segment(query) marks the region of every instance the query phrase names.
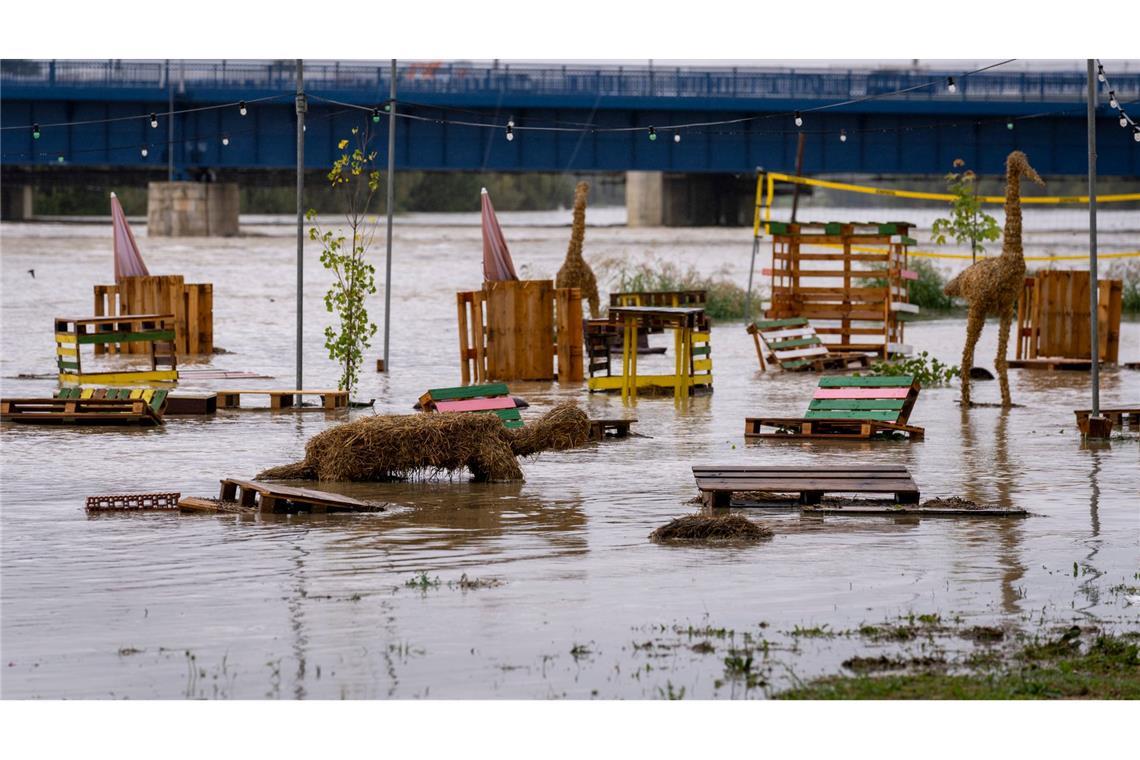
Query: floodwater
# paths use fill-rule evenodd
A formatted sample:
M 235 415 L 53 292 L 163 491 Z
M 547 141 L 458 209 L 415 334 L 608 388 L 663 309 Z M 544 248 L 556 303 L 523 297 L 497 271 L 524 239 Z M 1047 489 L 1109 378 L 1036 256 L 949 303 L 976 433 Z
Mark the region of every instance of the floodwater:
M 549 383 L 513 384 L 534 418 L 560 401 L 577 400 L 593 417 L 637 416 L 637 436 L 525 461 L 525 484 L 471 484 L 464 477 L 416 483 L 325 484 L 321 487 L 392 504 L 386 513 L 343 516 L 85 515 L 84 498 L 90 494 L 157 491 L 214 496 L 221 476 L 245 476 L 301 457 L 306 439 L 346 417 L 322 412 L 222 412 L 214 419 L 171 418 L 163 429 L 131 431 L 3 426 L 0 693 L 4 698 L 654 698 L 684 688 L 686 697 L 761 697 L 803 678 L 836 671 L 857 645 L 848 638 L 799 640 L 789 632 L 820 625 L 838 631 L 914 613 L 1022 628 L 1075 619 L 1134 628 L 1138 598 L 1118 590 L 1139 585 L 1140 443 L 1133 433 L 1096 448 L 1081 447 L 1071 410 L 1089 405 L 1089 374 L 1010 371 L 1016 409 L 958 409 L 958 387 L 923 389 L 911 421 L 927 429 L 925 442 L 744 444 L 743 417 L 759 413 L 797 414 L 804 408 L 817 377 L 759 371 L 751 340 L 738 322 L 712 328 L 716 393 L 676 406 L 671 398 L 642 398 L 628 410 L 618 398 Z M 776 537 L 752 547 L 666 547 L 646 540 L 652 529 L 695 509 L 692 463 L 905 463 L 926 497 L 955 495 L 1027 508 L 1034 516 L 1020 520 L 762 515 Z M 146 239 L 143 224 L 136 231 L 150 270 L 214 283 L 215 343 L 226 349 L 208 367 L 262 372 L 276 379 L 185 382 L 182 387 L 291 387 L 294 383 L 294 240 L 287 220 L 243 220 L 244 236 L 233 239 Z M 478 215 L 434 215 L 401 219 L 395 234 L 390 375 L 371 372 L 382 345 L 370 349 L 358 397 L 376 400 L 375 413 L 406 413 L 425 388 L 459 383 L 454 292 L 481 285 Z M 4 396 L 48 395 L 56 381 L 15 376 L 53 371 L 52 317 L 90 313 L 92 285 L 112 279 L 110 225 L 4 224 L 1 376 Z M 652 256 L 745 281 L 752 237 L 743 229 L 634 229 L 595 226 L 586 233 L 589 260 Z M 514 259 L 524 277 L 553 277 L 565 252 L 570 214 L 501 214 Z M 325 274 L 310 247 L 306 271 L 305 386 L 334 386 L 338 371 L 323 355 Z M 765 659 L 766 688 L 747 689 L 726 678 L 724 657 L 746 635 L 773 643 Z M 907 342 L 947 362 L 959 362 L 965 321 L 941 319 L 908 325 Z M 1041 213 L 1042 237 L 1027 233 L 1028 253 L 1081 251 L 1081 217 Z M 1102 372 L 1102 406 L 1140 401 L 1140 372 L 1111 368 Z M 1102 214 L 1102 250 L 1136 248 L 1136 212 Z M 1122 326 L 1121 361 L 1140 361 L 1140 322 Z M 978 350 L 978 364 L 992 368 L 997 325 L 988 324 Z M 998 401 L 996 382 L 976 382 L 975 401 Z M 599 208 L 590 221 L 620 223 L 624 212 Z M 379 293 L 369 305 L 378 322 L 384 306 Z M 888 218 L 863 209 L 850 218 Z

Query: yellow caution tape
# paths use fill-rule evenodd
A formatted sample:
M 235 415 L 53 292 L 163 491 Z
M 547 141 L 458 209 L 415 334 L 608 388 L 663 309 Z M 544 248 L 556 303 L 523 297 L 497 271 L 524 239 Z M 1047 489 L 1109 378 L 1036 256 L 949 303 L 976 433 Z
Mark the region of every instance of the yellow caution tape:
M 944 253 L 925 251 L 908 251 L 906 255 L 916 257 L 946 259 L 963 259 L 968 260 L 974 258 L 972 254 Z M 1041 256 L 1026 256 L 1022 258 L 1027 261 L 1044 261 L 1085 260 L 1089 258 L 1089 254 L 1080 254 L 1078 255 Z M 1129 251 L 1125 252 L 1098 253 L 1098 259 L 1112 259 L 1140 257 L 1140 251 Z M 885 254 L 889 253 L 889 249 L 875 246 L 854 246 L 850 247 L 852 251 L 862 253 L 874 253 Z M 821 247 L 842 248 L 841 244 L 822 244 L 812 243 Z M 991 257 L 990 254 L 980 253 L 976 258 L 984 258 Z
M 913 199 L 953 201 L 958 197 L 952 194 L 914 191 L 884 188 L 809 178 L 779 173 L 770 172 L 766 175 L 769 179 L 769 189 L 776 180 L 797 184 L 868 194 L 892 197 Z M 1087 204 L 1089 200 L 1088 196 L 1031 196 L 1021 198 L 1021 204 Z M 1140 193 L 1097 195 L 1097 203 L 1140 201 Z M 985 203 L 1005 204 L 1005 196 L 978 196 L 978 200 Z M 771 192 L 769 191 L 768 204 L 771 205 Z M 758 203 L 762 202 L 758 194 Z

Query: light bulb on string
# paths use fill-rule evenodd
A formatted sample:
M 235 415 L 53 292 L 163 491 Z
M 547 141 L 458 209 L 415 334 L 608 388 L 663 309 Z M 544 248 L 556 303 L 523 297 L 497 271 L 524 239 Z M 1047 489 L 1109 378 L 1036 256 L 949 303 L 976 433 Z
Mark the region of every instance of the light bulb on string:
M 1133 125 L 1133 138 L 1136 142 L 1140 142 L 1140 126 Z
M 1013 130 L 1014 128 L 1014 123 L 1011 118 L 1010 120 L 1007 120 L 1006 125 L 1007 130 Z
M 509 141 L 513 141 L 514 137 L 513 127 L 513 123 L 508 122 L 506 129 L 505 137 Z
M 512 115 L 508 120 L 507 124 L 508 128 L 512 128 L 516 125 L 515 124 L 514 120 Z
M 847 140 L 847 134 L 845 129 L 841 129 L 839 137 L 840 141 L 845 143 Z
M 223 146 L 228 146 L 229 144 L 229 139 L 228 135 L 223 135 L 221 139 L 221 142 Z
M 141 156 L 144 158 L 148 157 L 149 151 L 147 146 L 143 146 L 140 151 Z
M 152 112 L 149 117 L 149 123 L 152 128 L 158 128 L 158 119 L 156 113 Z
M 1098 64 L 1097 71 L 1097 78 L 1101 83 L 1105 83 L 1106 79 L 1103 68 L 1103 65 Z
M 1122 128 L 1127 127 L 1128 123 L 1128 117 L 1122 110 L 1119 120 L 1119 124 Z
M 371 119 L 374 123 L 378 123 L 380 120 L 380 113 L 378 108 L 372 108 L 370 114 Z
M 392 101 L 388 100 L 384 105 L 384 111 L 388 113 L 390 113 L 392 108 Z
M 680 143 L 682 138 L 681 137 L 680 133 L 675 133 L 673 139 L 675 143 Z
M 32 136 L 34 140 L 39 140 L 41 136 L 41 132 L 38 123 L 34 123 L 32 129 Z
M 655 141 L 657 138 L 655 127 L 650 126 L 648 130 L 648 136 L 650 141 Z
M 803 125 L 803 120 L 801 115 L 799 111 L 794 112 L 794 120 L 795 126 L 800 127 Z
M 957 88 L 954 77 L 947 77 L 947 90 L 952 94 L 956 92 Z
M 57 158 L 57 163 L 61 164 L 65 163 L 65 158 L 63 154 L 59 154 Z
M 247 106 L 245 101 L 239 101 L 239 114 L 243 117 L 247 115 Z
M 1119 104 L 1115 96 L 1115 92 L 1110 90 L 1109 95 L 1109 106 L 1115 109 L 1119 108 Z

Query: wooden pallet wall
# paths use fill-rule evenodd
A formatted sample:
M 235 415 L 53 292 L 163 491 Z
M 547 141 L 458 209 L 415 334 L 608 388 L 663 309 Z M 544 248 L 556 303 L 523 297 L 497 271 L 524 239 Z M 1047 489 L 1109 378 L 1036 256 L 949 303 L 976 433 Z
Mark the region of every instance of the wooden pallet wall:
M 174 315 L 175 344 L 176 352 L 182 355 L 213 354 L 212 283 L 186 284 L 182 275 L 124 277 L 117 285 L 94 285 L 94 315 L 99 316 L 112 316 L 161 313 Z M 146 346 L 135 344 L 102 344 L 95 347 L 97 355 L 105 353 L 146 353 Z
M 1016 359 L 1034 359 L 1040 357 L 1091 359 L 1090 298 L 1090 272 L 1077 270 L 1043 270 L 1027 278 L 1019 302 Z M 1098 336 L 1100 361 L 1114 363 L 1118 362 L 1122 297 L 1122 280 L 1099 280 L 1098 285 Z

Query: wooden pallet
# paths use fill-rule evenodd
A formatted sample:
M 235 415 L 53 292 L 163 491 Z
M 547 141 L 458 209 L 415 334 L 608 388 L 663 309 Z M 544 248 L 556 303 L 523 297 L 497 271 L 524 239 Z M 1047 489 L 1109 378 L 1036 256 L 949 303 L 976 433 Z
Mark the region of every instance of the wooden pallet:
M 806 318 L 796 317 L 779 320 L 770 320 L 750 323 L 746 329 L 753 338 L 761 369 L 766 372 L 766 360 L 779 365 L 781 369 L 788 371 L 815 371 L 820 372 L 831 369 L 855 369 L 868 367 L 872 356 L 864 352 L 832 352 L 821 339 Z
M 345 496 L 327 492 L 227 478 L 220 481 L 221 485 L 219 499 L 224 502 L 231 502 L 243 507 L 253 509 L 261 513 L 292 512 L 300 511 L 316 513 L 357 512 L 370 512 L 383 511 L 382 507 Z
M 1099 410 L 1101 416 L 1109 419 L 1112 423 L 1113 428 L 1121 430 L 1127 429 L 1134 430 L 1140 430 L 1140 406 L 1135 407 L 1124 407 L 1107 409 L 1103 408 Z M 1079 431 L 1084 435 L 1088 435 L 1088 419 L 1091 413 L 1090 409 L 1074 410 Z
M 769 439 L 869 439 L 895 433 L 905 434 L 909 440 L 922 440 L 925 429 L 907 424 L 920 389 L 919 383 L 911 376 L 875 377 L 838 377 L 822 377 L 806 414 L 801 418 L 760 417 L 745 419 L 745 437 Z M 775 428 L 774 432 L 764 432 L 764 428 Z
M 512 429 L 521 428 L 524 424 L 514 399 L 509 394 L 508 386 L 504 383 L 495 383 L 480 385 L 430 389 L 419 398 L 421 410 L 426 413 L 443 412 L 475 413 L 482 412 L 494 413 L 502 420 L 505 427 Z
M 91 511 L 129 511 L 172 510 L 177 509 L 181 495 L 177 492 L 149 493 L 89 496 L 86 500 L 86 510 Z
M 762 492 L 772 494 L 797 494 L 797 504 L 806 505 L 819 504 L 824 494 L 891 494 L 899 504 L 918 504 L 919 490 L 905 467 L 896 465 L 849 466 L 836 464 L 831 466 L 790 467 L 786 466 L 739 466 L 717 465 L 693 466 L 693 473 L 704 504 L 709 507 L 729 507 L 733 493 Z
M 217 390 L 217 407 L 223 409 L 250 409 L 241 405 L 241 395 L 258 395 L 269 396 L 270 404 L 269 409 L 275 411 L 287 409 L 320 409 L 329 411 L 348 407 L 348 391 L 340 390 L 257 390 L 244 389 L 240 390 Z M 294 396 L 320 396 L 321 407 L 299 407 L 294 405 Z
M 169 314 L 137 314 L 118 317 L 59 317 L 54 320 L 57 364 L 60 382 L 77 384 L 94 383 L 123 384 L 161 382 L 173 382 L 178 380 L 177 361 L 174 339 L 173 316 Z M 90 372 L 83 370 L 81 348 L 86 345 L 104 346 L 113 344 L 121 346 L 138 344 L 149 358 L 150 369 L 115 370 Z
M 132 399 L 89 398 L 83 399 L 59 398 L 39 398 L 35 399 L 0 399 L 0 419 L 23 424 L 95 425 L 122 425 L 159 426 L 163 424 L 162 416 L 146 401 L 140 398 Z
M 630 426 L 638 421 L 636 419 L 595 419 L 590 421 L 590 440 L 597 441 L 602 441 L 606 436 L 620 438 L 628 437 L 630 433 Z

